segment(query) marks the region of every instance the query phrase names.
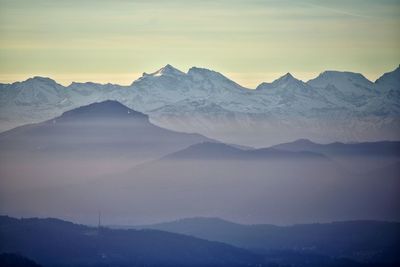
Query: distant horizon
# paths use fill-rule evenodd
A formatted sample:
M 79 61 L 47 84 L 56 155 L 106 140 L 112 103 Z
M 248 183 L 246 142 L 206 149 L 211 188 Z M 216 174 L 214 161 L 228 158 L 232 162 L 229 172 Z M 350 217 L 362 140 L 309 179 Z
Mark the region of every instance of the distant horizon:
M 358 0 L 337 1 L 319 0 L 298 0 L 199 1 L 193 0 L 153 1 L 137 0 L 67 1 L 39 0 L 34 2 L 26 0 L 14 1 L 0 0 L 0 82 L 8 82 L 32 75 L 48 74 L 65 84 L 74 80 L 118 83 L 126 84 L 142 74 L 136 70 L 150 70 L 164 62 L 186 69 L 193 65 L 205 65 L 219 70 L 245 86 L 252 87 L 261 81 L 269 81 L 280 74 L 290 72 L 305 81 L 327 67 L 352 71 L 357 70 L 373 80 L 383 71 L 400 62 L 399 35 L 400 21 L 399 16 L 400 2 L 391 0 L 372 1 Z
M 201 66 L 193 66 L 186 69 L 186 71 L 181 68 L 175 66 L 168 63 L 159 68 L 159 66 L 154 70 L 139 72 L 135 72 L 128 74 L 131 79 L 130 81 L 126 81 L 126 83 L 116 83 L 112 81 L 107 81 L 103 79 L 99 81 L 95 80 L 83 80 L 79 78 L 75 79 L 73 78 L 65 80 L 64 78 L 58 79 L 59 75 L 36 74 L 28 75 L 24 76 L 17 80 L 3 81 L 0 74 L 0 84 L 11 84 L 19 82 L 24 82 L 30 79 L 37 78 L 47 78 L 52 80 L 65 87 L 67 87 L 74 83 L 92 83 L 105 85 L 108 84 L 123 86 L 129 86 L 135 81 L 144 76 L 142 74 L 151 74 L 156 72 L 169 65 L 187 74 L 191 68 L 200 68 L 209 70 L 214 71 L 219 73 L 238 84 L 247 89 L 255 89 L 259 85 L 263 83 L 271 83 L 287 74 L 291 74 L 295 79 L 302 81 L 306 83 L 311 80 L 316 78 L 322 73 L 331 71 L 345 73 L 352 73 L 359 74 L 363 75 L 366 79 L 373 83 L 383 75 L 387 73 L 395 71 L 398 68 L 400 68 L 400 63 L 391 69 L 385 71 L 380 74 L 376 74 L 376 78 L 372 79 L 364 73 L 353 70 L 340 70 L 331 68 L 323 70 L 317 73 L 314 73 L 306 79 L 304 79 L 292 72 L 279 72 L 280 74 L 274 73 L 279 76 L 273 77 L 271 76 L 269 80 L 261 80 L 253 86 L 249 86 L 242 83 L 234 77 L 232 77 L 236 75 L 231 75 L 231 73 L 225 73 L 221 71 L 207 67 Z
M 353 219 L 343 220 L 321 221 L 306 222 L 294 223 L 280 223 L 257 222 L 258 223 L 241 222 L 234 220 L 221 217 L 209 216 L 193 216 L 189 217 L 180 217 L 175 219 L 154 221 L 141 224 L 131 223 L 132 224 L 118 223 L 104 223 L 102 216 L 101 226 L 106 228 L 121 227 L 121 228 L 128 227 L 139 227 L 173 223 L 178 223 L 182 221 L 205 220 L 213 220 L 222 221 L 228 223 L 235 224 L 243 226 L 254 226 L 267 225 L 279 227 L 289 227 L 305 225 L 326 224 L 344 223 L 359 222 L 366 222 L 389 223 L 400 223 L 400 221 L 393 220 L 373 219 Z M 93 223 L 87 223 L 77 220 L 71 218 L 51 216 L 39 216 L 33 215 L 28 217 L 26 216 L 15 216 L 1 213 L 0 217 L 7 217 L 20 220 L 29 219 L 35 219 L 44 220 L 53 219 L 80 225 L 83 225 L 91 227 L 98 227 L 98 213 L 94 214 Z

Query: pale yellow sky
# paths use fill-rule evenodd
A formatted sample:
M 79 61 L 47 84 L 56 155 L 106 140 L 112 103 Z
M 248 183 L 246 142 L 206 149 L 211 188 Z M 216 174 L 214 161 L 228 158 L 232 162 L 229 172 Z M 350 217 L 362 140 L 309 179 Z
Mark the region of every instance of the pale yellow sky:
M 373 81 L 383 73 L 394 69 L 400 64 L 400 1 L 396 0 L 338 0 L 334 1 L 290 0 L 220 0 L 186 1 L 172 0 L 88 0 L 84 1 L 38 0 L 0 0 L 0 82 L 10 82 L 38 75 L 50 77 L 63 84 L 68 84 L 73 81 L 91 81 L 105 83 L 129 84 L 144 72 L 152 72 L 168 63 L 184 71 L 195 65 L 219 71 L 244 86 L 253 87 L 264 81 L 271 81 L 288 72 L 305 81 L 325 70 L 331 69 L 361 72 Z

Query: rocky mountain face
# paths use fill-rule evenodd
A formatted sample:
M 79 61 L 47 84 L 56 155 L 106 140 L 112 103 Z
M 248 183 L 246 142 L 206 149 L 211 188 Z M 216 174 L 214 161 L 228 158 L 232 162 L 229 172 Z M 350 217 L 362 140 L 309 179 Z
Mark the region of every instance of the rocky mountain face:
M 43 121 L 57 116 L 68 110 L 95 102 L 107 100 L 116 100 L 133 109 L 149 115 L 151 121 L 160 126 L 178 131 L 195 132 L 228 142 L 256 146 L 264 146 L 304 138 L 308 138 L 318 142 L 347 141 L 398 140 L 400 106 L 398 105 L 400 97 L 400 68 L 385 74 L 375 82 L 371 82 L 359 73 L 332 71 L 326 71 L 308 82 L 299 81 L 289 73 L 271 83 L 262 83 L 254 90 L 243 87 L 217 72 L 201 68 L 193 67 L 186 73 L 174 68 L 169 64 L 157 71 L 149 74 L 145 73 L 128 87 L 110 84 L 74 83 L 65 87 L 48 78 L 35 77 L 22 82 L 0 85 L 0 130 L 6 130 L 24 124 Z

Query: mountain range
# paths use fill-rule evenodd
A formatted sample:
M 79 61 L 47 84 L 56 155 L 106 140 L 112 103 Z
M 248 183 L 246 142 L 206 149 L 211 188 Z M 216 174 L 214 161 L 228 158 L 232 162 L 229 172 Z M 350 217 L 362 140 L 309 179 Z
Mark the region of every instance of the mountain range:
M 361 262 L 377 262 L 394 264 L 400 262 L 400 258 L 396 251 L 400 245 L 400 224 L 396 222 L 358 221 L 348 221 L 318 224 L 305 224 L 282 226 L 259 224 L 248 225 L 235 223 L 217 218 L 196 217 L 177 220 L 169 222 L 143 226 L 119 227 L 125 229 L 153 229 L 194 236 L 203 239 L 222 242 L 257 252 L 279 251 L 288 251 L 304 253 L 312 253 L 337 258 L 349 258 Z
M 108 100 L 103 102 L 90 104 L 68 111 L 57 117 L 47 121 L 18 127 L 0 134 L 0 190 L 3 197 L 14 191 L 13 189 L 26 190 L 42 186 L 79 183 L 92 179 L 98 175 L 113 174 L 125 171 L 141 163 L 159 158 L 200 142 L 214 141 L 198 134 L 181 133 L 161 128 L 152 124 L 147 115 L 133 110 L 115 101 Z
M 303 138 L 308 138 L 319 142 L 352 141 L 398 140 L 400 110 L 398 104 L 400 97 L 400 68 L 385 74 L 373 83 L 359 73 L 332 71 L 326 71 L 308 82 L 299 81 L 289 73 L 271 83 L 262 83 L 253 90 L 243 87 L 217 72 L 202 68 L 193 67 L 186 73 L 174 68 L 169 64 L 157 71 L 149 74 L 145 73 L 128 87 L 110 84 L 74 83 L 65 87 L 48 78 L 36 77 L 24 81 L 11 84 L 0 84 L 0 126 L 3 131 L 19 125 L 48 120 L 76 107 L 107 100 L 116 100 L 132 109 L 147 114 L 152 122 L 162 127 L 185 132 L 196 132 L 212 138 L 232 143 L 262 147 Z
M 355 143 L 345 143 L 337 142 L 325 144 L 318 144 L 306 139 L 302 139 L 291 142 L 272 146 L 273 149 L 296 152 L 307 151 L 322 154 L 334 160 L 351 171 L 360 173 L 379 168 L 386 167 L 399 161 L 400 157 L 400 142 L 392 141 L 369 142 Z
M 167 220 L 174 218 L 198 216 L 216 216 L 246 222 L 261 221 L 282 224 L 289 222 L 307 222 L 357 219 L 398 220 L 400 154 L 397 149 L 399 142 L 383 142 L 349 144 L 341 143 L 319 144 L 304 140 L 258 149 L 232 145 L 216 141 L 197 134 L 178 133 L 155 126 L 149 120 L 148 116 L 133 110 L 115 101 L 108 100 L 74 109 L 45 122 L 18 127 L 0 134 L 0 212 L 16 216 L 38 215 L 60 217 L 70 214 L 68 218 L 87 222 L 91 220 L 93 211 L 100 209 L 117 222 L 135 219 L 137 223 Z
M 277 224 L 323 222 L 338 220 L 370 220 L 399 221 L 399 205 L 400 141 L 320 144 L 304 139 L 262 148 L 247 147 L 229 144 L 200 135 L 173 131 L 154 125 L 147 116 L 112 99 L 75 108 L 47 121 L 25 125 L 0 133 L 0 213 L 21 216 L 59 217 L 93 224 L 99 210 L 107 224 L 119 225 L 128 224 L 141 226 L 118 227 L 111 229 L 100 226 L 96 228 L 71 223 L 57 219 L 17 219 L 0 215 L 0 265 L 13 266 L 82 266 L 267 266 L 330 267 L 349 266 L 359 267 L 394 266 L 400 262 L 397 252 L 399 245 L 398 223 L 371 221 L 355 221 L 281 226 L 252 223 L 265 222 Z M 154 224 L 147 223 L 195 216 L 205 217 Z M 221 217 L 242 223 L 234 223 L 216 218 Z
M 231 266 L 286 267 L 290 266 L 307 267 L 327 266 L 332 267 L 371 267 L 375 266 L 390 267 L 399 263 L 399 258 L 396 252 L 399 246 L 398 239 L 399 235 L 398 223 L 365 221 L 340 222 L 324 224 L 297 225 L 282 227 L 271 225 L 243 225 L 215 218 L 198 218 L 186 219 L 165 223 L 140 227 L 92 227 L 52 218 L 28 218 L 18 219 L 6 216 L 0 216 L 0 265 L 14 267 L 63 266 L 150 266 L 176 266 L 189 267 L 212 266 Z
M 365 221 L 340 222 L 324 224 L 297 225 L 282 227 L 271 225 L 243 225 L 215 218 L 198 218 L 186 219 L 165 223 L 140 227 L 90 227 L 52 218 L 27 218 L 19 219 L 0 215 L 0 262 L 1 266 L 20 267 L 57 266 L 150 266 L 180 266 L 184 267 L 217 266 L 231 266 L 286 267 L 290 266 L 307 267 L 327 266 L 332 267 L 349 267 L 396 266 L 400 260 L 397 254 L 399 236 L 398 223 Z

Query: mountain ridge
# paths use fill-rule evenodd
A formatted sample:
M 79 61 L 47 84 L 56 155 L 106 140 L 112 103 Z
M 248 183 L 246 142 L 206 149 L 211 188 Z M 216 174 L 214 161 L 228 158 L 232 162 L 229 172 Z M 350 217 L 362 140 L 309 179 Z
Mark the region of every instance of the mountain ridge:
M 175 152 L 164 157 L 164 159 L 175 159 L 186 160 L 201 159 L 208 160 L 212 159 L 219 160 L 235 159 L 240 160 L 264 160 L 271 159 L 292 158 L 296 158 L 297 160 L 306 159 L 310 159 L 329 160 L 328 158 L 321 154 L 309 151 L 286 151 L 273 148 L 245 149 L 245 150 L 223 143 L 205 142 L 192 145 L 182 150 Z
M 170 64 L 166 64 L 166 65 L 155 71 L 151 73 L 144 72 L 142 76 L 151 76 L 154 74 L 161 74 L 165 73 L 172 74 L 172 73 L 179 74 L 188 74 L 192 70 L 198 69 L 218 73 L 218 72 L 207 68 L 199 67 L 194 66 L 189 68 L 187 72 L 184 72 L 175 67 Z M 326 74 L 335 73 L 349 74 L 351 75 L 360 76 L 371 83 L 375 83 L 382 78 L 388 74 L 395 72 L 400 72 L 400 65 L 393 70 L 384 73 L 374 81 L 372 81 L 367 78 L 361 73 L 355 72 L 353 71 L 325 70 L 315 77 L 310 79 L 306 83 L 307 83 L 317 78 L 322 75 Z M 43 76 L 34 76 L 24 80 L 12 82 L 4 83 L 0 83 L 0 85 L 8 85 L 25 82 L 29 80 L 45 80 L 52 81 L 56 82 L 56 80 L 49 77 Z M 84 82 L 78 82 L 74 81 L 69 84 L 64 86 L 67 87 L 74 83 L 80 84 L 85 83 L 89 83 L 101 85 L 110 85 L 108 84 L 117 85 L 123 87 L 129 87 L 127 86 L 120 85 L 116 83 L 100 83 L 88 81 Z M 269 82 L 260 82 L 259 86 L 263 83 L 273 83 L 273 82 L 283 78 L 288 77 L 288 76 L 297 80 L 290 72 L 287 73 Z M 241 86 L 244 88 L 251 89 L 257 89 L 253 88 Z
M 127 86 L 109 84 L 83 83 L 73 83 L 66 88 L 47 78 L 36 77 L 29 81 L 0 85 L 0 132 L 27 123 L 43 121 L 59 116 L 65 111 L 92 103 L 108 100 L 116 100 L 129 107 L 149 116 L 151 121 L 161 127 L 183 132 L 195 132 L 230 143 L 260 147 L 301 138 L 311 138 L 318 141 L 362 141 L 382 139 L 394 140 L 399 139 L 397 134 L 400 127 L 400 107 L 396 104 L 400 98 L 400 83 L 398 70 L 382 76 L 377 83 L 373 83 L 360 74 L 345 72 L 326 72 L 308 82 L 300 81 L 288 73 L 271 83 L 262 83 L 255 91 L 244 87 L 218 72 L 203 68 L 192 67 L 186 73 L 168 65 L 152 73 L 144 75 Z
M 197 238 L 155 230 L 118 230 L 101 227 L 90 227 L 56 219 L 43 219 L 37 218 L 17 219 L 10 217 L 0 216 L 0 233 L 2 237 L 2 244 L 0 252 L 18 252 L 46 266 L 100 266 L 107 265 L 130 266 L 134 265 L 159 266 L 269 266 L 262 257 L 253 252 L 218 242 L 207 241 Z
M 294 225 L 279 226 L 267 224 L 254 224 L 250 225 L 237 223 L 217 218 L 199 217 L 194 217 L 156 224 L 136 226 L 130 226 L 134 229 L 154 229 L 190 235 L 203 238 L 209 240 L 216 240 L 241 247 L 256 251 L 275 250 L 283 249 L 288 250 L 302 250 L 332 257 L 347 257 L 362 262 L 389 262 L 393 264 L 399 263 L 400 259 L 395 252 L 400 246 L 399 240 L 400 232 L 398 229 L 400 222 L 373 221 L 368 220 L 339 221 L 328 223 L 294 224 Z
M 140 112 L 131 109 L 117 101 L 110 100 L 97 102 L 71 110 L 65 112 L 59 116 L 41 123 L 31 124 L 19 127 L 0 133 L 0 146 L 11 148 L 12 138 L 23 139 L 25 144 L 31 138 L 28 134 L 34 134 L 34 136 L 41 136 L 44 138 L 31 140 L 33 142 L 40 142 L 51 146 L 52 143 L 47 140 L 52 134 L 61 142 L 68 139 L 76 130 L 78 134 L 83 132 L 85 136 L 89 134 L 88 130 L 95 131 L 91 138 L 99 138 L 99 136 L 107 137 L 107 134 L 114 133 L 122 134 L 126 131 L 138 129 L 139 133 L 143 134 L 144 128 L 167 135 L 163 137 L 165 138 L 169 135 L 178 135 L 183 140 L 185 136 L 196 139 L 195 143 L 201 141 L 211 140 L 198 134 L 182 133 L 161 128 L 151 123 L 148 116 Z M 126 136 L 126 140 L 131 140 L 130 136 Z M 116 136 L 110 135 L 109 138 L 113 138 Z M 101 130 L 109 132 L 104 134 Z M 123 141 L 121 139 L 113 141 Z M 80 123 L 84 120 L 84 124 Z M 97 131 L 95 127 L 99 127 Z M 7 139 L 5 143 L 4 137 Z M 184 144 L 181 148 L 185 148 Z M 59 130 L 57 127 L 61 127 Z M 70 129 L 67 127 L 73 127 Z M 64 135 L 64 138 L 60 137 Z

